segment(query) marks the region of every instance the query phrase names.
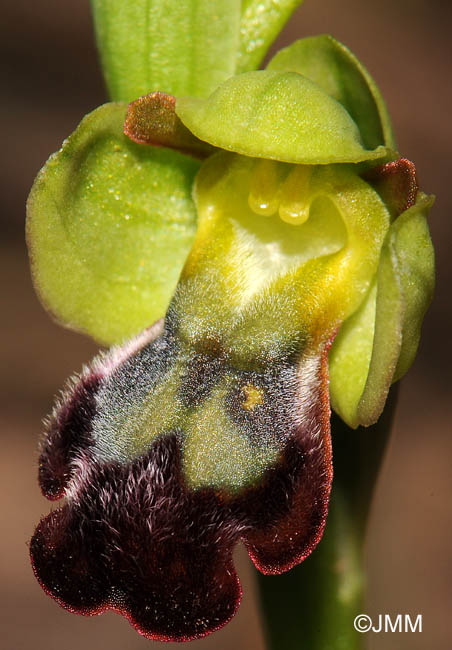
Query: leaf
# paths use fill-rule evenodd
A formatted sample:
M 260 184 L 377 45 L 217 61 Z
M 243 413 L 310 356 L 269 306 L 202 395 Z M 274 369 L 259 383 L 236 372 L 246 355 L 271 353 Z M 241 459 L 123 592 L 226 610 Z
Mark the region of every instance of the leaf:
M 224 83 L 207 99 L 181 98 L 176 101 L 176 113 L 188 129 L 198 138 L 218 147 L 250 156 L 268 158 L 292 163 L 321 164 L 364 161 L 383 157 L 387 152 L 383 145 L 371 151 L 363 147 L 357 126 L 342 105 L 330 96 L 314 82 L 294 72 L 254 71 L 235 76 Z
M 333 407 L 349 426 L 355 427 L 361 424 L 367 426 L 376 422 L 381 413 L 391 384 L 401 378 L 413 362 L 418 345 L 423 317 L 432 298 L 434 279 L 434 257 L 426 217 L 434 198 L 420 193 L 416 204 L 399 216 L 389 229 L 382 250 L 378 273 L 376 295 L 371 290 L 366 301 L 357 313 L 343 325 L 332 347 L 330 354 L 330 390 Z
M 268 70 L 298 72 L 316 83 L 327 93 L 343 105 L 358 126 L 365 147 L 372 150 L 382 144 L 392 149 L 396 148 L 389 115 L 380 91 L 369 73 L 347 47 L 329 35 L 322 35 L 299 40 L 279 51 L 267 66 Z
M 196 213 L 191 197 L 192 183 L 200 163 L 168 149 L 148 147 L 131 142 L 122 132 L 126 106 L 119 104 L 106 104 L 85 117 L 75 132 L 65 141 L 61 150 L 52 156 L 38 175 L 29 197 L 27 232 L 34 282 L 44 304 L 62 324 L 86 333 L 103 343 L 116 343 L 140 331 L 164 315 L 196 230 Z
M 235 73 L 236 65 L 236 55 L 239 44 L 240 0 L 165 0 L 135 0 L 129 3 L 122 0 L 91 0 L 97 41 L 106 82 L 111 98 L 115 101 L 131 101 L 152 91 L 163 91 L 173 95 L 207 96 L 223 81 Z
M 242 0 L 242 10 L 240 24 L 240 47 L 238 52 L 237 73 L 253 70 L 258 68 L 268 49 L 296 8 L 302 4 L 303 0 L 257 0 Z

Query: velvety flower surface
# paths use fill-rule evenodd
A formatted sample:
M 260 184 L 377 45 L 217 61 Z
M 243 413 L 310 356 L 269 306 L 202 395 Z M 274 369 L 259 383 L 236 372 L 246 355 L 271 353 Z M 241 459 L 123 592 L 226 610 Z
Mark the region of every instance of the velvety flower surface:
M 117 350 L 94 363 L 68 392 L 50 420 L 40 459 L 40 486 L 50 500 L 66 495 L 65 505 L 41 520 L 30 545 L 34 571 L 43 588 L 68 610 L 92 616 L 110 608 L 124 614 L 142 635 L 161 640 L 184 640 L 200 637 L 222 626 L 234 615 L 242 590 L 231 559 L 235 542 L 243 540 L 255 565 L 264 573 L 278 573 L 301 561 L 314 548 L 323 530 L 332 475 L 325 356 L 309 357 L 296 364 L 292 350 L 267 367 L 261 363 L 257 372 L 241 368 L 210 338 L 199 339 L 198 349 L 187 352 L 177 333 L 177 326 L 170 317 L 125 349 Z M 211 442 L 227 418 L 239 445 Z M 185 413 L 178 419 L 162 423 L 162 412 L 170 391 L 173 408 Z M 119 427 L 127 429 L 135 418 L 141 422 L 141 439 L 124 437 Z M 199 413 L 207 442 L 200 442 L 193 418 Z M 173 386 L 172 374 L 175 367 L 180 366 L 179 383 Z M 161 404 L 158 412 L 146 404 L 151 399 Z M 308 408 L 302 403 L 310 396 Z

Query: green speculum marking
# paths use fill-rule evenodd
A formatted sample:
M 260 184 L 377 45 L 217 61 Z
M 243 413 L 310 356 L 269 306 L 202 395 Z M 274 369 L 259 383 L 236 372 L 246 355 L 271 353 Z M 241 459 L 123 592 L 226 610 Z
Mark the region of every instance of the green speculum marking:
M 275 464 L 291 434 L 302 425 L 313 400 L 318 398 L 318 384 L 327 380 L 319 370 L 328 343 L 341 323 L 360 306 L 376 271 L 381 245 L 389 223 L 389 214 L 375 191 L 346 166 L 311 166 L 286 164 L 222 153 L 207 160 L 199 176 L 195 192 L 199 216 L 197 236 L 168 311 L 163 334 L 128 362 L 140 368 L 135 386 L 121 387 L 121 368 L 99 396 L 94 432 L 100 456 L 127 461 L 144 454 L 157 436 L 177 433 L 181 442 L 185 478 L 192 487 L 214 486 L 231 493 L 257 483 L 265 470 Z

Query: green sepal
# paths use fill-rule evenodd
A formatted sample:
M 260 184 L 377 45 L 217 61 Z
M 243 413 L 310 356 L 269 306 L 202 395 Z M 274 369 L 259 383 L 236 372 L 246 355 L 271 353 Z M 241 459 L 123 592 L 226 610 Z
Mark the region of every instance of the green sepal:
M 107 344 L 116 343 L 137 333 L 164 315 L 196 231 L 196 211 L 191 198 L 192 184 L 200 163 L 191 158 L 166 149 L 133 144 L 122 132 L 126 108 L 125 104 L 106 104 L 87 115 L 59 151 L 50 158 L 35 180 L 28 202 L 27 234 L 34 282 L 43 303 L 61 324 L 90 335 L 99 342 Z
M 264 0 L 242 0 L 242 5 L 240 25 L 240 44 L 237 62 L 237 73 L 253 70 L 258 68 L 272 42 L 276 38 L 295 9 L 302 4 L 303 0 Z
M 433 197 L 420 193 L 416 204 L 400 215 L 390 227 L 383 246 L 375 287 L 371 289 L 365 301 L 358 311 L 343 324 L 330 352 L 330 392 L 332 407 L 349 426 L 370 425 L 377 421 L 383 409 L 390 385 L 402 377 L 413 362 L 418 346 L 422 321 L 432 297 L 434 284 L 434 255 L 426 218 L 428 212 L 433 203 Z
M 397 270 L 399 275 L 404 301 L 404 309 L 402 327 L 402 343 L 393 381 L 399 380 L 408 370 L 414 361 L 419 343 L 423 318 L 432 300 L 435 282 L 435 261 L 434 250 L 429 231 L 427 217 L 435 199 L 432 195 L 421 194 L 417 204 L 398 219 L 395 224 L 394 249 L 397 259 Z
M 330 395 L 332 409 L 350 426 L 354 428 L 359 424 L 357 417 L 357 408 L 366 383 L 373 346 L 374 338 L 376 297 L 377 289 L 375 280 L 365 299 L 357 311 L 342 324 L 329 353 Z
M 222 82 L 235 73 L 237 52 L 239 47 L 240 0 L 157 0 L 91 0 L 97 41 L 105 79 L 112 100 L 129 102 L 153 91 L 162 91 L 174 95 L 207 96 Z
M 296 72 L 305 76 L 320 86 L 325 92 L 343 105 L 358 126 L 363 143 L 367 149 L 374 149 L 380 145 L 384 145 L 392 150 L 396 149 L 390 118 L 383 98 L 374 80 L 354 54 L 344 45 L 329 35 L 320 35 L 299 40 L 278 52 L 268 64 L 267 69 L 271 70 Z
M 382 145 L 371 151 L 363 148 L 358 128 L 348 113 L 340 103 L 331 97 L 317 84 L 296 72 L 267 71 L 245 72 L 226 81 L 207 99 L 183 98 L 176 100 L 176 113 L 188 129 L 198 138 L 220 148 L 250 156 L 277 160 L 292 163 L 310 164 L 353 163 L 381 158 L 388 153 Z

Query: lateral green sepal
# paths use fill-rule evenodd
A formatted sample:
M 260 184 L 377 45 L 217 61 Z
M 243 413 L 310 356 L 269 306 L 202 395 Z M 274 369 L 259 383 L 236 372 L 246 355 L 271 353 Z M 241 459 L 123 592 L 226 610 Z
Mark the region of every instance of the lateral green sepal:
M 366 300 L 358 311 L 343 324 L 330 352 L 330 394 L 333 408 L 349 426 L 370 425 L 377 421 L 383 409 L 390 385 L 402 377 L 413 362 L 418 345 L 422 321 L 432 297 L 434 282 L 434 256 L 426 219 L 429 210 L 433 203 L 434 197 L 419 193 L 416 204 L 400 215 L 390 227 L 383 246 L 376 281 L 376 289 L 370 291 Z
M 43 303 L 61 324 L 88 334 L 100 342 L 107 344 L 116 343 L 140 331 L 164 315 L 196 231 L 196 212 L 191 197 L 192 184 L 200 163 L 189 157 L 163 148 L 155 148 L 133 143 L 122 132 L 127 106 L 123 104 L 105 104 L 86 116 L 76 130 L 63 144 L 62 148 L 50 158 L 35 180 L 28 202 L 27 234 L 34 282 Z

